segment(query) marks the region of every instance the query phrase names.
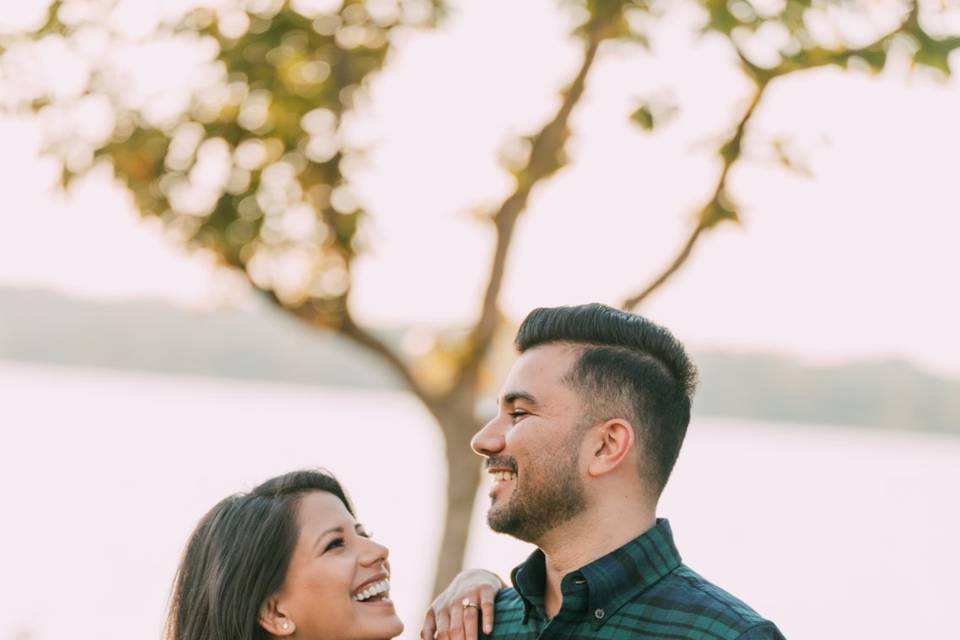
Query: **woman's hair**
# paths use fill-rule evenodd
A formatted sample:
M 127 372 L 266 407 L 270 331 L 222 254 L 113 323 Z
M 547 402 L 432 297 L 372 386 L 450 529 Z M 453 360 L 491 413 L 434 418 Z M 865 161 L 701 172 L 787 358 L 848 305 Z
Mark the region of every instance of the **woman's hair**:
M 298 537 L 297 511 L 300 498 L 307 493 L 317 491 L 327 492 L 339 498 L 352 515 L 354 511 L 342 486 L 330 473 L 318 470 L 303 470 L 289 473 L 267 480 L 248 493 L 235 494 L 222 500 L 203 517 L 190 538 L 175 579 L 165 634 L 166 640 L 266 640 L 270 636 L 259 624 L 260 610 L 267 599 L 282 587 Z

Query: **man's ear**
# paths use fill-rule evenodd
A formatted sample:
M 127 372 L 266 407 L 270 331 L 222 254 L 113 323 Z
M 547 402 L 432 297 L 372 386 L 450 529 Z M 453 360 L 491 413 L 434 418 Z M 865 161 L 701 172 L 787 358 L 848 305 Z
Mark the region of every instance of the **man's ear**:
M 278 596 L 275 595 L 268 598 L 264 603 L 259 612 L 258 621 L 261 626 L 270 634 L 275 637 L 284 637 L 292 635 L 296 631 L 296 626 L 292 619 L 286 615 L 284 608 L 280 606 Z
M 614 418 L 594 427 L 593 433 L 589 439 L 592 448 L 591 455 L 588 465 L 588 473 L 592 476 L 596 477 L 604 475 L 620 467 L 633 449 L 635 438 L 634 429 L 629 422 L 621 418 Z

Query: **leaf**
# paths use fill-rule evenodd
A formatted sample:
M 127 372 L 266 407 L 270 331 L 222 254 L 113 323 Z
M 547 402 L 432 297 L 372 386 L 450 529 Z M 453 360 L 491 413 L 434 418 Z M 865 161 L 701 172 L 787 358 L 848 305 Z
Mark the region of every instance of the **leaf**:
M 882 71 L 887 61 L 887 51 L 883 48 L 876 48 L 878 49 L 866 50 L 861 51 L 854 57 L 858 58 L 868 65 L 871 71 L 875 73 Z
M 726 190 L 722 190 L 713 201 L 711 201 L 701 214 L 701 225 L 706 229 L 712 228 L 721 223 L 728 220 L 740 224 L 740 218 L 736 209 L 736 205 L 732 200 Z
M 914 65 L 921 65 L 936 69 L 948 76 L 952 73 L 949 63 L 949 56 L 951 49 L 940 46 L 935 42 L 924 42 L 914 55 L 913 59 Z
M 646 131 L 652 131 L 655 126 L 654 116 L 652 112 L 649 104 L 643 104 L 631 114 L 630 119 Z
M 666 125 L 679 111 L 678 107 L 667 97 L 657 97 L 644 100 L 636 110 L 630 115 L 630 119 L 644 130 L 649 132 L 659 127 Z

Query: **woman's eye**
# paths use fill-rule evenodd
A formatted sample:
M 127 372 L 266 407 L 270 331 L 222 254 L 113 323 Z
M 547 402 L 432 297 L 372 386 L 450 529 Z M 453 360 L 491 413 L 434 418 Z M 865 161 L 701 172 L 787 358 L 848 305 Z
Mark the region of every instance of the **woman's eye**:
M 336 538 L 330 542 L 324 550 L 325 553 L 333 549 L 345 546 L 344 545 L 344 538 Z

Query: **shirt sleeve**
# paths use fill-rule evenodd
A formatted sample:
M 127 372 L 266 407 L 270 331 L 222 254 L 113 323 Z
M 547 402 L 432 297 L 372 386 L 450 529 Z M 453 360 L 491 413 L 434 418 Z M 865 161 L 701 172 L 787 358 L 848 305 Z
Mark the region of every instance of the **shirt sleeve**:
M 785 640 L 784 636 L 772 622 L 766 622 L 757 626 L 751 628 L 739 636 L 737 640 Z

